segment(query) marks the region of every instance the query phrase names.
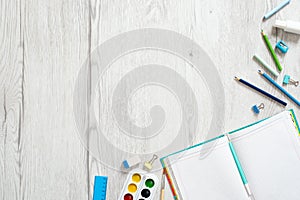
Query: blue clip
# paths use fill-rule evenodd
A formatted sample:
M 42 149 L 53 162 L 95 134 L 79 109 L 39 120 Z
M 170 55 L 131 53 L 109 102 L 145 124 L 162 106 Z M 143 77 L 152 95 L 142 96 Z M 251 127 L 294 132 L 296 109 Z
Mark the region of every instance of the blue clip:
M 297 87 L 299 85 L 299 81 L 294 81 L 296 80 L 291 79 L 289 75 L 285 75 L 283 80 L 283 84 L 292 84 L 296 86 Z
M 287 52 L 289 48 L 286 44 L 286 43 L 281 40 L 278 42 L 277 41 L 276 48 L 278 48 L 282 53 L 286 53 Z
M 255 105 L 252 107 L 252 109 L 255 114 L 259 114 L 261 109 L 264 109 L 264 105 L 262 102 L 259 106 Z

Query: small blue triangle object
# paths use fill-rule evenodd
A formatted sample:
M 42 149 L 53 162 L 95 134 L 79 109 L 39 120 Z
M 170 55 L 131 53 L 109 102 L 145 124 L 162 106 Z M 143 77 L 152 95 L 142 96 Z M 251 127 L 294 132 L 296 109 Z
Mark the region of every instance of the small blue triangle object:
M 94 189 L 93 200 L 106 200 L 106 196 L 107 182 L 108 177 L 104 176 L 95 176 L 94 185 Z

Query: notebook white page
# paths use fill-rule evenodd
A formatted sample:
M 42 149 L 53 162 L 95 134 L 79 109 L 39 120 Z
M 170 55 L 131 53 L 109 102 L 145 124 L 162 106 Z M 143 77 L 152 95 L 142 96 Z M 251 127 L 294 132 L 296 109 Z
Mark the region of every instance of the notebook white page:
M 240 177 L 228 144 L 227 137 L 223 137 L 213 142 L 216 142 L 212 152 L 210 143 L 184 151 L 184 155 L 178 160 L 174 160 L 171 166 L 177 183 L 183 198 L 183 200 L 200 200 L 198 199 L 213 200 L 225 199 L 232 200 L 238 200 L 249 199 L 247 195 Z
M 277 200 L 296 200 L 300 199 L 300 148 L 298 136 L 298 133 L 293 123 L 290 112 L 286 111 L 262 122 L 234 133 L 230 136 L 252 191 L 256 200 L 264 200 L 268 199 Z

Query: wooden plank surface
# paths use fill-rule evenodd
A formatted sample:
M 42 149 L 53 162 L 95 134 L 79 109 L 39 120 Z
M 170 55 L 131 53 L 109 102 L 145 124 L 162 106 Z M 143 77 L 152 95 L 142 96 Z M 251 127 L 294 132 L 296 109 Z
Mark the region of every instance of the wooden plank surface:
M 106 137 L 110 138 L 112 143 L 123 152 L 136 152 L 145 160 L 150 160 L 151 154 L 162 148 L 166 140 L 158 141 L 154 144 L 146 140 L 139 143 L 138 139 L 128 142 L 117 134 L 110 109 L 113 92 L 122 78 L 136 67 L 151 64 L 167 66 L 181 76 L 193 90 L 198 104 L 197 119 L 193 116 L 182 123 L 180 108 L 185 102 L 179 102 L 172 92 L 156 85 L 144 86 L 132 93 L 126 105 L 132 122 L 141 127 L 146 127 L 152 122 L 150 111 L 154 105 L 161 105 L 165 111 L 167 120 L 164 127 L 171 127 L 162 133 L 166 139 L 178 134 L 178 124 L 193 124 L 195 120 L 199 125 L 193 143 L 197 143 L 215 133 L 203 134 L 209 130 L 214 105 L 211 104 L 209 92 L 205 84 L 205 78 L 194 72 L 190 64 L 178 57 L 158 50 L 145 49 L 120 57 L 112 63 L 99 79 L 94 73 L 93 63 L 87 63 L 86 84 L 80 86 L 86 89 L 86 102 L 82 105 L 73 105 L 74 92 L 80 71 L 87 58 L 104 42 L 125 32 L 145 28 L 155 28 L 171 30 L 190 38 L 204 49 L 218 70 L 224 87 L 225 97 L 224 107 L 225 113 L 223 131 L 228 131 L 275 114 L 285 109 L 293 108 L 299 117 L 299 108 L 288 99 L 288 106 L 284 108 L 234 82 L 234 76 L 242 77 L 271 92 L 282 99 L 286 99 L 280 92 L 258 76 L 257 70 L 262 68 L 251 58 L 256 52 L 275 68 L 275 66 L 265 46 L 260 34 L 262 27 L 269 36 L 273 45 L 282 38 L 291 48 L 286 55 L 279 54 L 284 70 L 277 79 L 280 84 L 284 74 L 290 74 L 295 80 L 299 79 L 300 65 L 300 36 L 271 28 L 276 19 L 300 21 L 299 9 L 300 2 L 294 0 L 285 8 L 266 22 L 262 23 L 262 16 L 282 0 L 251 1 L 185 0 L 174 1 L 168 0 L 152 0 L 112 1 L 108 0 L 42 1 L 8 1 L 2 0 L 0 4 L 1 15 L 0 28 L 0 184 L 0 199 L 92 199 L 94 175 L 108 175 L 107 199 L 117 199 L 126 176 L 119 168 L 121 161 L 119 156 L 100 146 L 97 150 L 105 153 L 103 160 L 112 159 L 110 163 L 94 157 L 92 152 L 87 151 L 84 139 L 78 133 L 76 121 L 74 117 L 74 106 L 79 109 L 90 108 L 95 109 L 96 121 Z M 263 102 L 266 107 L 257 117 L 250 110 L 251 106 Z M 299 89 L 291 85 L 286 88 L 299 99 Z M 97 82 L 96 88 L 89 88 L 92 81 Z M 90 118 L 83 122 L 90 127 Z M 91 102 L 93 92 L 96 96 L 95 102 Z M 172 199 L 168 189 L 166 199 Z M 156 169 L 155 173 L 160 177 L 161 171 Z M 132 85 L 126 85 L 125 89 L 131 90 Z M 159 170 L 159 163 L 155 162 L 155 167 Z M 135 84 L 134 79 L 129 84 Z M 189 130 L 184 132 L 190 134 Z
M 88 199 L 88 194 L 87 178 L 88 172 L 87 166 L 88 154 L 80 142 L 74 123 L 72 107 L 74 85 L 77 74 L 81 64 L 86 58 L 89 52 L 89 4 L 85 1 L 26 1 L 24 4 L 24 59 L 25 64 L 24 71 L 24 114 L 23 129 L 21 139 L 22 146 L 21 159 L 21 169 L 22 173 L 21 186 L 21 199 Z
M 0 199 L 20 199 L 21 193 L 21 143 L 20 144 L 23 122 L 23 47 L 21 29 L 21 6 L 20 1 L 1 1 L 0 4 L 1 19 L 0 24 L 0 92 L 0 170 Z

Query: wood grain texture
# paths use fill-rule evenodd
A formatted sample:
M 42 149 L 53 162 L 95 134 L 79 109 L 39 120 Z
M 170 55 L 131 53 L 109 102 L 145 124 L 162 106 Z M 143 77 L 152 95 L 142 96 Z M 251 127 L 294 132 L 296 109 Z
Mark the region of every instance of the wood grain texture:
M 21 185 L 21 158 L 20 156 L 21 146 L 20 142 L 23 122 L 23 56 L 22 39 L 20 18 L 21 14 L 21 7 L 20 1 L 1 1 L 0 4 L 1 19 L 0 24 L 0 99 L 0 181 L 0 199 L 20 199 Z
M 22 165 L 22 191 L 21 199 L 88 199 L 88 194 L 87 177 L 88 172 L 87 167 L 87 155 L 86 151 L 80 142 L 74 122 L 72 101 L 75 80 L 79 69 L 89 53 L 89 6 L 87 1 L 26 1 L 24 7 L 24 60 L 25 64 L 24 75 L 24 125 L 21 142 L 23 148 L 21 153 Z
M 277 14 L 265 22 L 261 22 L 263 15 L 277 5 L 282 0 L 256 0 L 250 1 L 230 0 L 226 1 L 212 0 L 133 0 L 129 1 L 115 0 L 33 1 L 35 0 L 15 1 L 1 0 L 0 5 L 1 15 L 0 29 L 0 199 L 8 200 L 19 199 L 79 199 L 92 199 L 94 175 L 105 175 L 109 177 L 108 182 L 107 199 L 117 199 L 127 175 L 117 169 L 100 162 L 85 149 L 77 132 L 73 114 L 73 93 L 78 72 L 90 53 L 102 43 L 115 36 L 128 31 L 144 28 L 159 28 L 175 31 L 188 37 L 205 49 L 219 71 L 225 91 L 225 121 L 224 131 L 228 131 L 275 114 L 283 110 L 293 108 L 299 118 L 299 108 L 288 99 L 288 106 L 284 108 L 235 82 L 233 76 L 238 76 L 250 81 L 281 98 L 286 99 L 279 91 L 260 77 L 256 71 L 262 68 L 251 58 L 256 52 L 275 68 L 275 65 L 265 46 L 259 31 L 263 28 L 274 45 L 281 38 L 291 47 L 286 55 L 278 54 L 284 68 L 277 80 L 281 83 L 285 73 L 299 81 L 300 63 L 300 36 L 271 28 L 276 19 L 300 21 L 299 9 L 300 1 L 293 1 Z M 170 66 L 186 80 L 196 92 L 198 101 L 205 99 L 204 85 L 193 74 L 188 63 L 178 58 L 156 51 L 143 51 L 124 56 L 110 66 L 110 70 L 103 83 L 99 82 L 98 89 L 99 93 L 113 90 L 116 84 L 131 66 L 138 66 L 150 63 L 157 63 Z M 149 122 L 149 108 L 156 103 L 167 106 L 173 99 L 165 91 L 154 88 L 145 88 L 127 104 L 132 111 L 132 119 L 143 126 Z M 201 127 L 194 143 L 198 142 L 207 136 L 200 133 L 207 131 L 210 121 L 200 117 L 199 120 Z M 147 150 L 119 140 L 119 149 L 129 148 L 133 151 L 142 152 Z M 250 111 L 251 105 L 265 103 L 265 108 L 258 117 Z M 204 104 L 199 109 L 199 113 L 209 113 L 214 105 Z M 291 85 L 286 87 L 295 97 L 300 98 L 299 89 Z M 110 104 L 87 101 L 87 106 L 104 107 Z M 88 87 L 92 71 L 90 69 L 86 76 L 87 84 L 82 87 Z M 116 165 L 122 161 L 117 159 L 117 155 L 109 155 Z M 166 187 L 166 199 L 171 199 L 170 189 Z M 90 99 L 91 92 L 89 87 L 86 99 Z M 161 170 L 154 171 L 160 178 Z M 106 124 L 101 128 L 109 129 L 110 125 Z M 179 106 L 174 104 L 174 111 Z

